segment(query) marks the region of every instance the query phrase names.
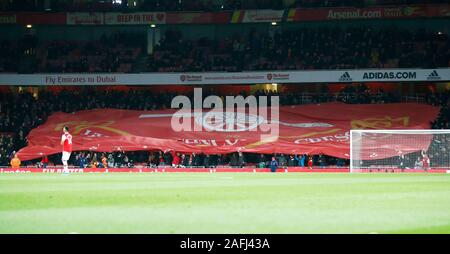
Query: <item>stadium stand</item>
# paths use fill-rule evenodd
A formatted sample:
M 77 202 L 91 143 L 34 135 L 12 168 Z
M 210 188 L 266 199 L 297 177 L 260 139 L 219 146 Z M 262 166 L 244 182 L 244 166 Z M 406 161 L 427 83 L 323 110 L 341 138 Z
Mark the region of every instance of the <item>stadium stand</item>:
M 53 29 L 59 32 L 79 29 L 72 38 L 51 39 L 48 31 L 40 35 L 26 30 L 18 36 L 2 36 L 0 42 L 0 73 L 115 73 L 218 72 L 312 70 L 406 68 L 440 68 L 450 67 L 450 38 L 448 32 L 432 25 L 418 26 L 421 20 L 417 19 L 411 27 L 387 22 L 372 26 L 369 22 L 350 21 L 345 25 L 320 22 L 314 25 L 289 24 L 279 29 L 235 29 L 231 36 L 208 35 L 209 30 L 202 30 L 194 24 L 168 25 L 161 31 L 161 37 L 149 53 L 147 47 L 148 34 L 142 31 L 118 31 L 120 26 L 108 26 L 93 38 L 78 38 L 89 28 L 67 25 Z M 157 93 L 150 89 L 131 89 L 127 91 L 86 88 L 56 92 L 45 89 L 29 91 L 19 89 L 20 93 L 0 92 L 0 165 L 7 165 L 14 153 L 26 145 L 26 137 L 31 130 L 44 122 L 54 112 L 74 112 L 87 109 L 102 108 L 149 110 L 169 108 L 171 99 L 180 93 L 171 92 Z M 196 1 L 192 0 L 172 1 L 135 1 L 136 7 L 129 1 L 52 1 L 51 9 L 42 1 L 19 0 L 15 1 L 1 1 L 0 10 L 5 12 L 24 11 L 40 12 L 45 11 L 95 11 L 100 12 L 117 11 L 164 11 L 168 12 L 201 11 L 211 12 L 235 10 L 305 8 L 320 7 L 356 7 L 448 3 L 442 0 L 427 1 L 423 0 L 374 0 L 360 1 L 336 0 L 322 1 L 312 0 L 258 1 L 254 0 Z M 345 86 L 335 94 L 326 90 L 310 92 L 256 91 L 254 95 L 278 95 L 282 105 L 296 105 L 339 101 L 352 104 L 403 102 L 401 95 L 380 89 L 374 91 L 362 83 L 358 86 Z M 118 166 L 132 166 L 128 163 L 145 163 L 149 165 L 169 164 L 173 155 L 158 151 L 153 153 L 141 152 L 111 154 L 112 158 Z M 427 92 L 422 102 L 441 107 L 440 114 L 429 126 L 435 129 L 449 129 L 449 92 Z M 263 159 L 255 154 L 234 154 L 207 159 L 208 165 L 223 163 L 238 166 L 244 161 L 255 163 L 271 159 L 266 155 Z M 102 162 L 102 156 L 109 160 L 110 156 L 90 152 L 85 155 L 77 154 L 72 157 L 72 164 L 80 165 L 80 158 L 91 166 L 93 161 Z M 343 165 L 347 163 L 327 156 L 314 155 L 314 165 Z M 182 163 L 197 166 L 205 164 L 203 156 L 185 155 Z M 193 37 L 183 32 L 184 26 L 192 26 L 192 31 L 200 30 Z M 289 156 L 277 156 L 288 164 Z M 50 156 L 50 162 L 58 162 L 59 158 Z M 16 27 L 11 26 L 10 34 L 14 34 Z M 233 26 L 229 20 L 229 27 Z
M 205 37 L 194 40 L 184 39 L 180 32 L 175 30 L 167 31 L 152 55 L 147 57 L 145 72 L 173 72 L 281 70 L 328 69 L 389 68 L 406 68 L 410 67 L 433 68 L 450 66 L 450 39 L 448 35 L 435 31 L 419 29 L 413 31 L 394 27 L 375 29 L 368 27 L 333 28 L 324 27 L 315 29 L 302 28 L 297 30 L 277 32 L 273 37 L 253 31 L 248 34 L 237 34 L 231 38 L 213 39 Z M 1 55 L 0 72 L 21 72 L 18 62 L 21 58 L 32 57 L 32 63 L 27 66 L 26 72 L 64 72 L 134 72 L 139 58 L 145 55 L 145 33 L 116 33 L 109 36 L 103 35 L 99 41 L 64 41 L 38 42 L 36 37 L 28 36 L 19 41 L 4 40 L 0 42 Z
M 167 33 L 153 57 L 149 59 L 148 70 L 165 72 L 176 71 L 230 71 L 253 70 L 288 70 L 311 69 L 344 69 L 367 68 L 401 68 L 412 67 L 413 63 L 421 63 L 413 67 L 433 68 L 449 66 L 450 39 L 446 36 L 439 36 L 438 31 L 429 31 L 419 30 L 412 32 L 405 29 L 388 28 L 384 29 L 372 29 L 368 27 L 363 27 L 343 29 L 338 27 L 334 28 L 302 29 L 277 33 L 273 37 L 253 32 L 247 35 L 238 35 L 234 38 L 228 38 L 224 40 L 211 40 L 203 38 L 196 41 L 184 40 L 177 32 Z M 352 44 L 347 43 L 352 40 Z

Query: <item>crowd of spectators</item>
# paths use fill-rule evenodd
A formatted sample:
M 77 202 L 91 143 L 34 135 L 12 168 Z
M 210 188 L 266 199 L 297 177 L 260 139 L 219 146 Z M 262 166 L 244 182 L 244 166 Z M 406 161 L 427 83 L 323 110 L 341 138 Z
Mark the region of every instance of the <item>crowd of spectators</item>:
M 141 33 L 122 33 L 118 32 L 108 36 L 103 35 L 98 41 L 75 41 L 63 40 L 47 41 L 38 43 L 37 37 L 32 35 L 28 35 L 17 41 L 4 40 L 0 41 L 0 72 L 24 72 L 28 73 L 39 72 L 55 72 L 62 73 L 85 72 L 119 72 L 124 73 L 131 72 L 133 65 L 142 54 L 145 47 L 145 35 Z
M 260 33 L 253 31 L 248 34 L 236 34 L 231 37 L 223 39 L 211 39 L 206 37 L 194 40 L 184 39 L 181 33 L 176 31 L 168 31 L 155 49 L 155 53 L 148 58 L 148 71 L 155 72 L 214 71 L 271 70 L 333 69 L 378 68 L 427 68 L 446 67 L 450 66 L 450 39 L 448 35 L 439 31 L 428 31 L 421 29 L 413 31 L 395 27 L 375 29 L 370 27 L 324 27 L 320 28 L 302 28 L 294 30 L 277 31 L 273 36 L 266 33 Z
M 45 0 L 6 0 L 0 2 L 0 11 L 217 11 L 241 9 L 270 9 L 301 8 L 334 7 L 360 7 L 384 5 L 418 4 L 441 3 L 446 3 L 446 0 L 366 0 L 362 1 L 342 0 L 243 0 L 142 0 L 53 0 L 48 2 L 51 4 L 45 4 Z
M 0 72 L 16 72 L 20 71 L 20 67 L 21 61 L 25 60 L 29 60 L 29 58 L 33 58 L 36 54 L 36 50 L 38 47 L 38 41 L 36 37 L 31 35 L 26 35 L 18 40 L 13 41 L 9 40 L 0 40 Z M 34 72 L 35 70 L 29 70 Z
M 28 59 L 27 72 L 56 72 L 60 73 L 83 72 L 181 72 L 227 71 L 287 70 L 320 69 L 392 68 L 433 68 L 450 66 L 450 36 L 444 32 L 421 29 L 411 30 L 393 27 L 376 29 L 369 27 L 320 27 L 278 31 L 273 35 L 252 31 L 247 34 L 237 33 L 230 37 L 212 39 L 208 37 L 204 37 L 192 40 L 184 38 L 180 31 L 167 30 L 154 48 L 153 54 L 146 55 L 146 36 L 142 33 L 118 33 L 102 37 L 97 41 L 45 41 L 39 42 L 32 36 L 18 41 L 0 41 L 0 72 L 20 72 L 20 59 Z
M 46 90 L 39 91 L 39 97 L 35 96 L 31 93 L 24 91 L 15 94 L 9 93 L 0 93 L 0 165 L 8 165 L 15 152 L 26 145 L 26 137 L 31 130 L 44 122 L 48 116 L 55 112 L 75 112 L 81 110 L 99 108 L 110 108 L 144 110 L 149 110 L 169 108 L 172 99 L 177 93 L 154 93 L 149 89 L 131 90 L 127 92 L 103 89 L 98 89 L 86 87 L 75 91 L 63 91 L 55 94 Z M 84 165 L 84 167 L 99 167 L 104 166 L 102 157 L 115 161 L 112 165 L 120 167 L 131 167 L 138 163 L 149 166 L 172 165 L 174 156 L 179 157 L 177 165 L 184 166 L 207 166 L 228 165 L 238 167 L 245 165 L 266 165 L 270 160 L 270 155 L 242 154 L 215 155 L 209 156 L 202 154 L 174 154 L 173 151 L 137 152 L 126 153 L 118 151 L 110 154 L 105 154 L 92 152 L 74 153 L 71 163 L 75 165 Z M 317 103 L 336 100 L 340 100 L 346 103 L 382 103 L 400 101 L 393 95 L 382 91 L 372 92 L 372 96 L 369 95 L 369 88 L 363 84 L 353 89 L 345 89 L 335 96 L 323 94 L 310 101 L 301 101 L 302 93 L 279 93 L 272 91 L 257 91 L 256 95 L 279 95 L 281 105 L 293 105 L 303 103 Z M 433 129 L 450 129 L 450 92 L 426 95 L 426 103 L 442 107 L 438 118 L 430 124 Z M 336 165 L 341 166 L 348 162 L 323 155 L 315 155 L 311 157 L 314 166 Z M 301 165 L 301 159 L 303 155 L 287 155 L 275 155 L 279 160 L 280 165 Z M 54 163 L 59 163 L 60 155 L 47 158 Z M 34 161 L 29 163 L 36 163 L 41 161 Z M 192 97 L 192 94 L 185 94 Z

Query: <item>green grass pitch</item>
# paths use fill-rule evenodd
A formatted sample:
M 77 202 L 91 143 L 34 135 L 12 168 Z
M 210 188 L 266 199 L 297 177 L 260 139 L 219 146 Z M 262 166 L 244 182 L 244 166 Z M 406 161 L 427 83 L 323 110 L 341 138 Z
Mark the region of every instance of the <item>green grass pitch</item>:
M 409 174 L 283 173 L 108 173 L 85 173 L 65 176 L 58 174 L 0 174 L 0 233 L 212 233 L 405 233 L 450 233 L 450 175 L 440 174 Z

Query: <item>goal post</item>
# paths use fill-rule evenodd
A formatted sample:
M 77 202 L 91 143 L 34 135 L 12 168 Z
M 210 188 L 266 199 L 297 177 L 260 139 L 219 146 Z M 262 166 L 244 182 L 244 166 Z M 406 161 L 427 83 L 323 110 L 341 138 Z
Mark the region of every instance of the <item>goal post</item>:
M 350 172 L 402 172 L 421 171 L 436 170 L 444 172 L 450 172 L 450 130 L 350 130 Z

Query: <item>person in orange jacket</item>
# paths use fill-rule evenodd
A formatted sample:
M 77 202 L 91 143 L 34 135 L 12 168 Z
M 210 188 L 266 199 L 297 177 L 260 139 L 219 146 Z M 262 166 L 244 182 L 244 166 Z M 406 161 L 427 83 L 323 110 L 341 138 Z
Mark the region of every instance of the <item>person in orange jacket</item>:
M 15 154 L 13 159 L 11 159 L 10 163 L 12 168 L 19 168 L 21 164 L 21 162 L 17 155 L 18 154 Z

